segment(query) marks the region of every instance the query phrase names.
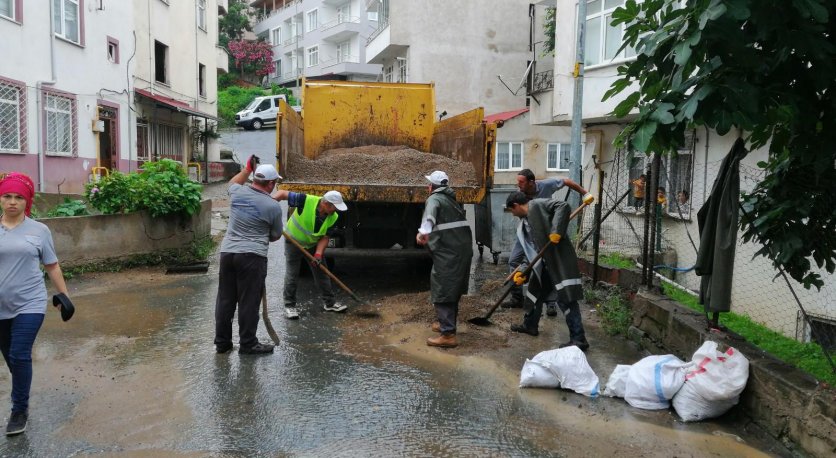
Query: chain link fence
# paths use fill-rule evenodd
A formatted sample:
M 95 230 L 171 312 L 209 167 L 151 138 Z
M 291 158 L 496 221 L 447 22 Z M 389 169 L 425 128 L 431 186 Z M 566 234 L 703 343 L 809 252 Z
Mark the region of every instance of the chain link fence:
M 744 243 L 739 231 L 735 258 L 731 310 L 786 336 L 804 342 L 815 341 L 832 355 L 836 352 L 836 283 L 826 271 L 820 272 L 826 283 L 821 290 L 807 288 L 789 277 L 789 285 L 766 257 L 754 255 L 761 247 L 757 242 Z M 707 201 L 723 160 L 707 161 L 694 155 L 694 142 L 676 154 L 660 158 L 659 188 L 664 188 L 664 195 L 656 194 L 646 182 L 644 196 L 654 202 L 661 202 L 661 215 L 656 218 L 656 271 L 692 292 L 699 291 L 700 279 L 693 270 L 700 241 L 696 215 Z M 602 215 L 610 214 L 601 222 L 599 251 L 601 255 L 616 253 L 640 262 L 645 243 L 644 230 L 645 218 L 652 217 L 644 211 L 636 182 L 642 174 L 649 175 L 651 159 L 640 155 L 634 156 L 625 151 L 617 151 L 611 161 L 598 165 L 605 171 L 601 193 Z M 594 211 L 585 211 L 583 217 L 579 242 L 581 252 L 592 259 L 595 222 Z M 741 162 L 740 167 L 740 191 L 750 191 L 764 177 L 761 169 Z M 591 188 L 598 187 L 597 180 L 593 178 Z

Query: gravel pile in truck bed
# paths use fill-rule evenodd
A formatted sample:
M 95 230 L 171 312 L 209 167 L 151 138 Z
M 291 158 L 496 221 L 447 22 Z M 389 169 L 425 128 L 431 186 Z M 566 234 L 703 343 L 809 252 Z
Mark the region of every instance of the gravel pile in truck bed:
M 295 155 L 288 160 L 288 180 L 293 182 L 316 183 L 409 185 L 425 185 L 429 182 L 423 177 L 436 170 L 445 171 L 450 178 L 452 187 L 463 186 L 477 186 L 478 182 L 473 165 L 468 162 L 464 162 L 438 155 L 423 152 L 404 146 L 391 146 L 370 145 L 351 148 L 342 148 L 323 151 L 315 161 Z

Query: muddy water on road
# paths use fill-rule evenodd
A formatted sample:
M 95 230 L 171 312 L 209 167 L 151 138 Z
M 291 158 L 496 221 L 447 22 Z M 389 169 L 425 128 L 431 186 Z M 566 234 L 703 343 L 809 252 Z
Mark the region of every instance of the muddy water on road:
M 395 263 L 369 265 L 338 264 L 336 271 L 360 295 L 381 306 L 382 316 L 374 320 L 324 312 L 315 300 L 306 301 L 299 321 L 289 322 L 282 317 L 280 305 L 284 243 L 271 247 L 268 294 L 273 324 L 283 341 L 274 355 L 263 357 L 213 353 L 213 309 L 217 278 L 216 261 L 207 275 L 166 276 L 152 269 L 99 275 L 72 282 L 71 288 L 78 310 L 71 323 L 62 323 L 56 313 L 50 313 L 37 342 L 29 427 L 24 436 L 0 439 L 0 455 L 55 456 L 109 454 L 193 456 L 592 456 L 618 453 L 652 456 L 758 456 L 761 450 L 784 455 L 786 451 L 745 433 L 741 424 L 731 422 L 682 425 L 669 412 L 644 412 L 629 408 L 622 400 L 588 398 L 557 390 L 518 390 L 517 383 L 522 360 L 565 339 L 565 324 L 545 320 L 539 338 L 507 334 L 507 324 L 519 318 L 516 312 L 498 312 L 491 328 L 461 325 L 462 347 L 447 351 L 428 348 L 428 272 Z M 599 344 L 589 351 L 590 364 L 604 378 L 618 362 L 632 362 L 641 356 L 627 345 L 607 343 L 595 326 L 594 317 L 589 317 L 589 331 Z M 481 294 L 481 280 L 500 277 L 502 268 L 479 264 L 474 271 L 474 296 Z M 0 374 L 0 398 L 8 399 L 10 386 L 8 373 Z M 300 286 L 300 297 L 314 297 L 309 276 Z M 467 299 L 481 304 L 490 301 L 477 297 Z M 269 339 L 261 327 L 259 338 Z

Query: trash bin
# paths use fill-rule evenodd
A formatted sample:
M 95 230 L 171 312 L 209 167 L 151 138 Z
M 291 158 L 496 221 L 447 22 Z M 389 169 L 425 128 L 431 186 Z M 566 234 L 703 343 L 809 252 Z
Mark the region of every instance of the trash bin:
M 499 256 L 502 252 L 510 253 L 515 241 L 518 220 L 509 212 L 504 212 L 504 205 L 508 195 L 518 190 L 517 186 L 501 186 L 490 189 L 482 203 L 475 205 L 475 236 L 480 257 L 483 255 L 484 248 L 487 247 L 492 255 L 494 264 L 498 264 Z

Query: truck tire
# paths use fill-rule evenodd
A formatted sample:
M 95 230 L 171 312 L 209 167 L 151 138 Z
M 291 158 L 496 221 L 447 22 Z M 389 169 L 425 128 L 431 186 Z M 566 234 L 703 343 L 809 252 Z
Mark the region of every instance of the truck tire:
M 263 125 L 263 123 L 260 119 L 256 119 L 252 121 L 251 125 L 252 129 L 256 130 L 260 130 Z

